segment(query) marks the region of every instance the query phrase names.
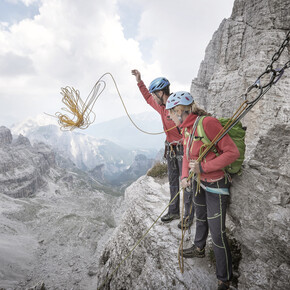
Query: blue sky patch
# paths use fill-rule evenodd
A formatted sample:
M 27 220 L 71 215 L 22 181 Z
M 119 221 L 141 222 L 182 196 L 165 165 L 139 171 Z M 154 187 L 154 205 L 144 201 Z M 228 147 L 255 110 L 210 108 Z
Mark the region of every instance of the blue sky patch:
M 121 23 L 124 29 L 124 35 L 126 39 L 133 38 L 137 37 L 138 31 L 138 25 L 140 20 L 141 12 L 141 8 L 136 5 L 130 5 L 127 3 L 118 3 L 118 9 Z
M 32 19 L 35 15 L 39 14 L 39 4 L 36 2 L 28 6 L 21 2 L 14 3 L 8 2 L 4 0 L 0 0 L 0 22 L 8 22 L 9 24 L 13 24 L 18 22 L 24 19 L 28 18 Z

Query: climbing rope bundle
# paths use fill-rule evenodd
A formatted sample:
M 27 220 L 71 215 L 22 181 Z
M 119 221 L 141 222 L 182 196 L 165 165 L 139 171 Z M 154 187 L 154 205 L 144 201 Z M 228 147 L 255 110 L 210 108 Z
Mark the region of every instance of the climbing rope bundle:
M 92 123 L 93 123 L 95 119 L 95 115 L 92 111 L 92 104 L 96 99 L 96 95 L 98 98 L 98 90 L 100 85 L 94 87 L 93 92 L 91 97 L 88 97 L 87 101 L 85 102 L 81 99 L 79 91 L 73 88 L 69 87 L 61 88 L 61 94 L 63 95 L 62 102 L 67 106 L 61 109 L 69 114 L 65 114 L 58 112 L 55 114 L 58 118 L 58 122 L 62 130 L 72 130 L 76 128 L 85 129 Z M 72 115 L 72 117 L 69 116 Z
M 65 131 L 68 130 L 72 130 L 76 128 L 82 129 L 86 129 L 91 124 L 95 121 L 95 115 L 92 109 L 96 101 L 100 95 L 104 90 L 106 86 L 106 83 L 100 79 L 96 83 L 88 96 L 84 102 L 80 96 L 80 92 L 74 88 L 68 86 L 61 89 L 61 95 L 63 95 L 62 102 L 66 105 L 61 109 L 67 113 L 56 112 L 55 115 L 58 119 L 61 130 Z M 102 89 L 99 93 L 99 90 L 102 85 Z
M 62 102 L 67 106 L 61 109 L 66 113 L 59 112 L 55 112 L 55 116 L 58 120 L 61 130 L 65 131 L 68 130 L 73 130 L 77 128 L 81 129 L 85 129 L 89 127 L 95 120 L 95 114 L 93 111 L 94 106 L 97 100 L 106 87 L 106 82 L 102 79 L 108 74 L 112 79 L 114 83 L 116 89 L 126 113 L 129 119 L 136 128 L 140 131 L 146 134 L 155 135 L 163 134 L 177 127 L 175 126 L 164 131 L 155 133 L 156 132 L 148 132 L 138 127 L 129 114 L 126 107 L 117 85 L 116 81 L 111 73 L 107 72 L 101 76 L 92 89 L 85 101 L 82 100 L 80 96 L 80 92 L 72 87 L 61 88 L 61 94 L 63 95 Z

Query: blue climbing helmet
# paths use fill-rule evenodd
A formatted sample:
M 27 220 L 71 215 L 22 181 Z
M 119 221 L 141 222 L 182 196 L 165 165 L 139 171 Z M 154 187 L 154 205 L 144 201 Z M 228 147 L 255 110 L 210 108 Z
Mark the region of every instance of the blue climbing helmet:
M 170 85 L 170 83 L 167 79 L 163 77 L 161 77 L 154 79 L 150 84 L 149 88 L 149 92 L 152 93 L 156 91 L 162 90 L 168 86 Z
M 186 106 L 191 104 L 195 101 L 194 100 L 190 93 L 185 91 L 178 91 L 178 92 L 170 94 L 170 95 L 166 103 L 166 109 L 169 110 L 177 106 L 178 105 L 184 105 Z

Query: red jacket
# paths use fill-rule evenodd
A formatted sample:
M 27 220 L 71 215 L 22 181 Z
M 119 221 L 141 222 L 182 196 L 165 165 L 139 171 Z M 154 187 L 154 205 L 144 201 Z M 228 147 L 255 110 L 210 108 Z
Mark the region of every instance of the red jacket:
M 161 116 L 162 121 L 163 125 L 163 128 L 166 134 L 166 140 L 170 143 L 178 142 L 182 140 L 182 136 L 176 126 L 174 122 L 169 118 L 169 111 L 165 109 L 165 105 L 159 105 L 154 99 L 146 87 L 143 81 L 139 81 L 138 84 L 139 89 L 147 103 L 157 111 Z M 174 129 L 167 131 L 167 130 L 172 128 L 175 127 Z
M 201 167 L 202 171 L 201 176 L 201 180 L 210 182 L 211 181 L 218 180 L 224 176 L 224 172 L 222 169 L 236 160 L 240 155 L 239 151 L 237 147 L 231 138 L 227 133 L 217 144 L 216 147 L 220 155 L 216 156 L 217 155 L 213 152 L 211 150 L 201 162 Z M 188 160 L 186 155 L 190 135 L 193 129 L 193 125 L 197 117 L 198 116 L 194 114 L 190 114 L 182 124 L 180 127 L 182 129 L 184 140 L 184 155 L 183 160 L 182 179 L 189 176 L 189 160 L 197 160 L 199 156 L 200 148 L 204 143 L 197 139 L 191 143 L 192 145 L 189 151 L 189 156 Z M 213 140 L 220 131 L 222 127 L 219 121 L 215 118 L 208 116 L 203 121 L 203 127 L 206 134 L 209 139 Z M 196 129 L 194 135 L 198 137 Z

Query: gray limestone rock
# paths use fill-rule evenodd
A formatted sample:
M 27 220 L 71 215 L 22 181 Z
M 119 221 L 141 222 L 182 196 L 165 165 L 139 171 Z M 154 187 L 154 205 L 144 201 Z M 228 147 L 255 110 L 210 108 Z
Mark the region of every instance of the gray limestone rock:
M 6 136 L 1 140 L 6 140 L 5 146 L 0 148 L 0 156 L 1 160 L 0 165 L 0 192 L 8 195 L 12 197 L 27 197 L 32 195 L 45 184 L 44 175 L 49 173 L 51 167 L 55 166 L 55 157 L 53 151 L 46 145 L 42 143 L 36 145 L 32 147 L 29 140 L 25 137 L 21 135 L 12 143 L 12 136 L 10 130 L 4 127 L 1 127 L 2 136 Z
M 11 144 L 12 140 L 12 136 L 11 131 L 7 128 L 3 126 L 1 126 L 0 129 L 0 144 L 1 148 L 2 146 Z
M 74 172 L 59 168 L 55 163 L 54 153 L 45 143 L 37 143 L 31 146 L 27 138 L 20 136 L 13 141 L 0 148 L 0 289 L 26 290 L 31 289 L 96 289 L 95 277 L 96 273 L 96 262 L 107 240 L 117 223 L 115 219 L 122 208 L 123 197 L 115 197 L 118 193 L 105 186 L 101 187 L 83 172 Z M 6 133 L 10 132 L 7 128 Z
M 250 112 L 241 120 L 247 128 L 246 136 L 247 156 L 242 176 L 235 177 L 231 193 L 231 204 L 229 208 L 229 216 L 234 223 L 233 234 L 241 245 L 242 255 L 239 271 L 239 289 L 287 289 L 290 284 L 290 253 L 289 242 L 290 200 L 289 196 L 290 180 L 290 145 L 289 117 L 290 101 L 290 69 L 287 69 L 281 79 L 270 89 Z M 236 0 L 231 17 L 223 21 L 207 47 L 205 57 L 200 67 L 198 75 L 192 82 L 191 91 L 198 104 L 218 117 L 225 116 L 230 117 L 243 101 L 242 95 L 245 91 L 265 70 L 275 52 L 279 49 L 290 28 L 290 1 L 270 1 L 258 0 L 252 1 Z M 274 68 L 281 68 L 290 58 L 290 44 L 285 48 L 278 61 L 274 62 Z
M 177 227 L 179 220 L 176 220 L 168 224 L 164 224 L 159 220 L 155 223 L 158 217 L 167 206 L 169 197 L 169 186 L 167 180 L 155 180 L 151 177 L 143 176 L 130 186 L 125 193 L 125 202 L 127 205 L 127 209 L 119 225 L 104 250 L 100 258 L 97 275 L 98 281 L 98 289 L 166 289 L 215 289 L 216 285 L 215 268 L 208 253 L 206 257 L 202 259 L 184 259 L 184 273 L 182 274 L 179 266 L 178 257 L 178 249 L 180 245 L 181 235 L 181 230 Z M 191 246 L 191 237 L 186 233 L 184 247 Z

